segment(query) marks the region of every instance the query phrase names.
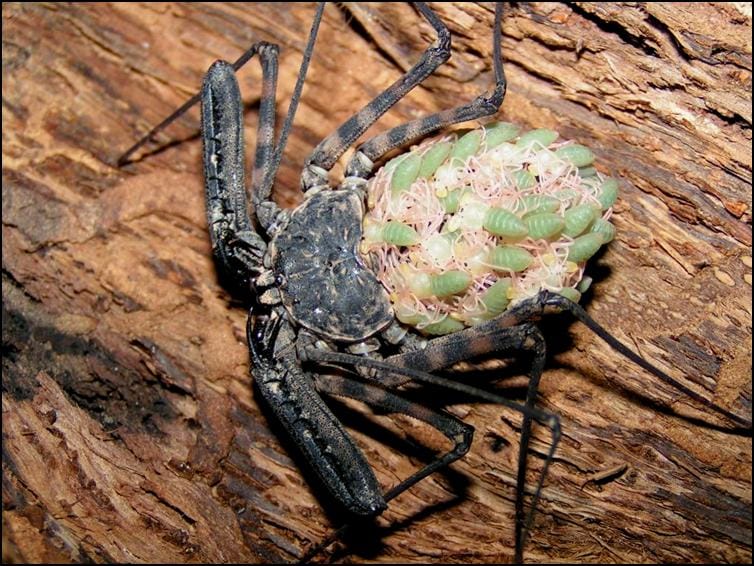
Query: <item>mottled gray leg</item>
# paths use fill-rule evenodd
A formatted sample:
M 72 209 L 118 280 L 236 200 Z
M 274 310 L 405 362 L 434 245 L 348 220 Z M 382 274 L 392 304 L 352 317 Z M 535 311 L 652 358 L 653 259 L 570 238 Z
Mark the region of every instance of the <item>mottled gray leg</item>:
M 689 398 L 718 413 L 745 429 L 751 430 L 751 420 L 732 413 L 684 385 L 644 359 L 613 336 L 586 313 L 582 307 L 559 294 L 544 290 L 536 296 L 521 302 L 497 317 L 481 325 L 431 340 L 424 349 L 416 349 L 389 357 L 386 361 L 398 366 L 420 368 L 430 371 L 451 365 L 455 362 L 507 348 L 516 348 L 511 343 L 511 337 L 515 341 L 515 332 L 511 335 L 510 330 L 514 327 L 538 320 L 546 313 L 568 312 L 590 329 L 613 349 Z M 396 380 L 382 384 L 393 387 L 401 384 Z M 523 349 L 531 349 L 524 342 Z
M 314 17 L 307 46 L 303 57 L 296 86 L 294 90 L 285 123 L 283 127 L 276 151 L 276 157 L 274 165 L 271 169 L 271 176 L 275 174 L 279 165 L 281 155 L 286 143 L 289 130 L 293 121 L 318 32 L 319 26 L 323 13 L 325 2 L 319 2 Z M 143 146 L 154 140 L 154 136 L 172 123 L 197 103 L 201 97 L 201 92 L 193 96 L 169 116 L 153 128 L 120 156 L 117 161 L 117 166 L 121 167 L 131 162 L 130 157 Z M 254 44 L 231 65 L 236 72 L 241 68 L 258 52 L 259 48 L 264 42 Z
M 315 382 L 317 390 L 333 396 L 349 397 L 363 402 L 370 406 L 392 413 L 401 413 L 425 422 L 446 436 L 455 445 L 452 449 L 388 491 L 384 496 L 386 503 L 414 485 L 419 481 L 451 463 L 466 454 L 471 444 L 474 428 L 449 414 L 432 410 L 424 406 L 407 400 L 386 389 L 339 375 L 325 375 L 315 374 Z
M 307 360 L 365 367 L 390 373 L 401 377 L 403 382 L 407 379 L 430 384 L 457 391 L 466 395 L 514 409 L 523 415 L 522 437 L 519 453 L 516 500 L 516 561 L 521 562 L 525 538 L 533 519 L 541 493 L 543 484 L 560 438 L 560 422 L 558 416 L 535 408 L 534 403 L 545 360 L 544 340 L 536 327 L 529 325 L 522 325 L 515 328 L 506 328 L 502 334 L 509 334 L 515 337 L 503 341 L 512 343 L 518 340 L 528 348 L 534 349 L 535 357 L 526 404 L 523 405 L 466 384 L 447 379 L 410 367 L 402 367 L 387 361 L 381 361 L 349 354 L 312 349 L 306 351 Z M 532 418 L 551 429 L 551 444 L 537 484 L 528 515 L 524 516 L 524 504 L 526 465 Z M 419 366 L 426 370 L 428 366 Z
M 265 174 L 254 186 L 259 188 L 254 190 L 253 196 L 257 217 L 261 225 L 267 230 L 275 220 L 278 212 L 277 206 L 269 199 L 293 122 L 301 95 L 309 65 L 313 52 L 320 24 L 325 6 L 325 2 L 318 2 L 310 31 L 308 42 L 304 52 L 296 83 L 288 109 L 285 121 L 282 126 L 275 150 L 270 157 L 272 161 L 266 169 Z
M 333 415 L 316 390 L 312 374 L 302 369 L 294 345 L 296 336 L 282 309 L 267 316 L 250 314 L 247 326 L 247 335 L 255 385 L 278 420 L 335 501 L 355 516 L 372 517 L 384 510 L 386 505 L 381 488 L 368 462 L 338 419 Z
M 524 512 L 524 487 L 533 412 L 546 355 L 544 338 L 536 327 L 530 324 L 547 312 L 568 312 L 591 329 L 611 347 L 644 369 L 699 403 L 723 415 L 743 428 L 750 430 L 751 421 L 734 414 L 710 401 L 673 378 L 641 357 L 615 338 L 595 321 L 577 304 L 556 293 L 542 291 L 539 295 L 521 303 L 487 323 L 430 341 L 426 348 L 402 353 L 388 358 L 386 362 L 398 366 L 433 371 L 473 357 L 503 350 L 528 350 L 534 355 L 525 405 L 528 410 L 522 412 L 523 418 L 517 477 L 516 516 L 516 538 L 517 560 L 521 560 L 520 552 L 523 548 L 539 496 L 539 490 L 536 491 L 528 516 Z M 402 375 L 395 371 L 395 377 L 381 376 L 377 378 L 384 386 L 397 387 L 409 381 L 408 374 Z
M 540 494 L 540 487 L 535 493 L 529 513 L 525 514 L 524 504 L 528 451 L 531 435 L 532 417 L 534 413 L 538 390 L 546 359 L 546 344 L 540 330 L 532 324 L 522 322 L 530 320 L 543 310 L 536 301 L 532 304 L 524 304 L 485 324 L 432 340 L 424 349 L 412 351 L 390 357 L 385 361 L 399 366 L 432 371 L 448 367 L 458 362 L 482 355 L 509 350 L 530 351 L 533 357 L 532 365 L 523 415 L 518 461 L 515 507 L 516 561 L 521 562 L 526 535 L 534 515 Z M 399 386 L 408 381 L 407 376 L 380 376 L 379 381 L 388 386 Z
M 204 144 L 204 164 L 208 222 L 214 254 L 221 272 L 235 285 L 248 288 L 253 277 L 261 271 L 266 244 L 250 219 L 245 186 L 243 138 L 242 103 L 237 81 L 235 77 L 236 66 L 219 60 L 212 65 L 206 76 L 202 90 L 202 137 Z M 324 5 L 319 3 L 286 120 L 277 145 L 275 141 L 276 95 L 279 46 L 262 42 L 253 45 L 247 53 L 249 58 L 258 53 L 263 74 L 255 155 L 251 186 L 251 196 L 256 222 L 266 231 L 276 219 L 280 208 L 270 199 L 276 173 L 298 102 L 316 37 Z
M 416 86 L 429 76 L 450 57 L 451 38 L 448 29 L 434 12 L 423 2 L 412 3 L 437 34 L 437 40 L 425 50 L 419 62 L 399 79 L 339 127 L 336 131 L 321 142 L 307 160 L 301 181 L 304 192 L 316 186 L 327 185 L 327 173 L 343 153 L 382 115 Z
M 380 408 L 390 413 L 401 413 L 425 422 L 442 433 L 454 444 L 453 448 L 389 490 L 383 496 L 386 503 L 409 489 L 418 482 L 462 457 L 468 452 L 473 438 L 474 428 L 449 414 L 431 410 L 424 406 L 409 401 L 385 389 L 340 375 L 325 375 L 315 374 L 315 383 L 318 391 L 332 396 L 347 397 L 361 401 L 372 407 Z M 299 563 L 305 563 L 332 543 L 342 537 L 353 524 L 349 523 L 336 530 L 317 545 L 309 550 Z
M 143 146 L 153 141 L 156 134 L 163 130 L 200 101 L 201 97 L 201 91 L 186 101 L 185 103 L 152 129 L 135 143 L 118 158 L 117 163 L 117 167 L 122 167 L 132 162 L 131 157 Z M 237 71 L 247 63 L 257 52 L 258 44 L 254 44 L 235 61 L 232 66 Z
M 368 140 L 358 148 L 346 167 L 346 177 L 367 178 L 371 172 L 374 163 L 388 152 L 447 126 L 495 114 L 502 104 L 506 90 L 506 81 L 502 64 L 501 41 L 502 3 L 498 2 L 496 5 L 493 35 L 493 60 L 495 76 L 495 86 L 490 96 L 480 95 L 470 103 L 415 120 L 389 130 Z
M 249 216 L 244 177 L 243 129 L 241 100 L 237 82 L 233 74 L 258 53 L 263 72 L 263 80 L 255 158 L 251 187 L 255 218 L 259 225 L 266 230 L 274 221 L 279 211 L 270 197 L 276 175 L 299 101 L 324 9 L 324 3 L 320 1 L 317 6 L 308 41 L 286 118 L 276 145 L 274 138 L 278 47 L 264 42 L 255 43 L 232 64 L 217 61 L 206 74 L 201 92 L 191 98 L 124 153 L 118 160 L 118 166 L 127 164 L 134 153 L 201 99 L 202 103 L 202 134 L 204 145 L 205 188 L 207 197 L 207 212 L 214 255 L 222 276 L 235 286 L 247 288 L 252 277 L 259 271 L 266 246 Z

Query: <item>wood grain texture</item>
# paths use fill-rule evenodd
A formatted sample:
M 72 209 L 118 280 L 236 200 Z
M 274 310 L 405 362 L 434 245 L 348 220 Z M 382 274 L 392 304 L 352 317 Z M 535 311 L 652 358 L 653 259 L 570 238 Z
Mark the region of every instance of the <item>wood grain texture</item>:
M 187 117 L 136 162 L 121 170 L 112 166 L 121 152 L 197 90 L 203 73 L 216 58 L 232 59 L 260 38 L 281 45 L 280 101 L 290 97 L 313 11 L 312 4 L 3 4 L 3 555 L 5 560 L 51 562 L 289 562 L 340 524 L 337 515 L 309 480 L 252 391 L 244 333 L 246 312 L 217 284 L 204 215 L 197 114 Z M 590 268 L 596 283 L 585 304 L 595 318 L 650 359 L 730 410 L 751 416 L 751 16 L 744 4 L 516 3 L 505 13 L 503 46 L 509 87 L 500 117 L 526 126 L 552 128 L 595 149 L 603 170 L 623 178 L 615 220 L 618 237 Z M 542 406 L 562 416 L 564 434 L 525 553 L 529 562 L 751 562 L 751 438 L 713 426 L 725 424 L 616 355 L 581 326 L 560 318 L 546 325 L 552 356 L 542 385 Z M 357 544 L 334 559 L 403 562 L 451 561 L 510 562 L 518 418 L 493 406 L 471 404 L 450 407 L 478 430 L 468 457 L 395 500 L 376 528 L 360 530 Z M 343 8 L 327 7 L 303 100 L 277 182 L 275 199 L 286 206 L 299 202 L 298 179 L 302 162 L 317 143 L 413 63 L 432 37 L 430 29 L 405 5 L 361 3 Z M 469 100 L 491 84 L 492 4 L 448 3 L 432 5 L 454 33 L 453 58 L 384 118 L 372 132 Z M 392 486 L 422 463 L 416 441 L 442 448 L 437 435 L 404 417 L 368 417 L 339 406 L 385 486 Z M 255 125 L 260 71 L 254 63 L 240 75 L 250 139 Z M 548 435 L 538 430 L 532 450 L 542 455 Z M 520 396 L 515 378 L 498 385 Z

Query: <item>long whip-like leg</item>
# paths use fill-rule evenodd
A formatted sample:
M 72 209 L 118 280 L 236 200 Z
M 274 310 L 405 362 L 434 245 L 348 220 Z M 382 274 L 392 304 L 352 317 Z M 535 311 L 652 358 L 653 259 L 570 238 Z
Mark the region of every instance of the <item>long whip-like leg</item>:
M 201 91 L 190 98 L 182 105 L 161 122 L 155 126 L 144 136 L 135 143 L 120 156 L 117 161 L 117 166 L 122 167 L 130 163 L 130 158 L 142 147 L 153 140 L 157 133 L 165 129 L 187 111 L 200 101 L 201 97 Z M 261 43 L 254 44 L 237 59 L 232 65 L 235 71 L 244 66 L 256 54 Z
M 548 427 L 551 431 L 551 444 L 536 487 L 528 515 L 523 520 L 523 485 L 519 485 L 517 493 L 516 558 L 520 560 L 523 550 L 522 546 L 531 523 L 539 500 L 544 482 L 560 438 L 560 421 L 556 415 L 542 411 L 526 404 L 521 404 L 481 389 L 415 369 L 397 366 L 391 363 L 344 353 L 312 349 L 306 351 L 307 360 L 323 363 L 330 363 L 369 368 L 403 376 L 411 380 L 436 386 L 455 391 L 474 398 L 508 407 L 517 411 L 529 419 L 529 427 L 532 419 Z M 392 498 L 406 490 L 417 481 L 429 474 L 425 474 L 409 484 L 402 483 L 386 495 Z M 519 455 L 519 477 L 525 474 L 526 453 L 523 448 Z M 538 363 L 534 364 L 533 371 L 540 374 L 532 377 L 538 385 L 544 358 L 543 351 Z M 523 326 L 513 331 L 520 334 L 519 338 L 525 339 L 529 332 Z M 518 518 L 519 508 L 522 519 Z M 330 543 L 335 538 L 329 537 Z M 322 544 L 316 548 L 321 550 Z M 528 447 L 528 432 L 526 442 Z
M 474 355 L 480 355 L 504 349 L 505 334 L 500 334 L 498 330 L 538 320 L 547 313 L 568 312 L 584 324 L 612 348 L 650 373 L 691 399 L 725 417 L 743 429 L 751 430 L 751 420 L 737 415 L 713 402 L 683 384 L 643 358 L 613 336 L 592 318 L 577 304 L 556 293 L 542 290 L 538 295 L 517 304 L 496 318 L 477 326 L 431 340 L 425 348 L 408 351 L 389 357 L 386 361 L 399 366 L 425 369 L 431 371 L 445 367 Z M 397 378 L 386 384 L 392 387 L 409 380 Z
M 295 332 L 280 309 L 267 316 L 250 313 L 247 325 L 247 335 L 255 385 L 280 424 L 284 428 L 311 469 L 334 500 L 354 516 L 372 517 L 386 509 L 382 490 L 370 466 L 341 423 L 332 413 L 316 391 L 313 376 L 302 368 L 295 349 Z
M 422 405 L 407 400 L 383 388 L 340 375 L 315 376 L 317 391 L 333 396 L 346 397 L 361 401 L 372 407 L 379 408 L 390 413 L 401 413 L 423 421 L 444 434 L 453 444 L 453 448 L 413 474 L 386 492 L 383 497 L 386 503 L 436 471 L 449 465 L 464 455 L 470 447 L 474 431 L 471 426 L 447 413 L 432 410 Z M 354 523 L 348 523 L 335 531 L 307 552 L 300 562 L 305 563 L 344 535 Z
M 373 163 L 392 150 L 402 146 L 447 126 L 491 115 L 497 112 L 503 101 L 506 90 L 506 81 L 502 62 L 501 43 L 502 4 L 499 1 L 496 5 L 493 35 L 493 62 L 495 77 L 495 84 L 492 92 L 489 96 L 482 94 L 469 103 L 400 125 L 370 139 L 360 145 L 346 167 L 346 175 L 350 177 L 359 177 L 366 178 L 371 172 Z
M 327 173 L 343 153 L 373 124 L 389 109 L 429 76 L 442 64 L 447 61 L 450 55 L 451 38 L 448 29 L 436 14 L 424 2 L 414 2 L 414 6 L 432 27 L 437 35 L 437 39 L 426 49 L 421 58 L 410 70 L 345 122 L 334 132 L 323 140 L 314 150 L 307 160 L 302 177 L 302 187 L 305 191 L 315 186 L 327 184 Z
M 524 412 L 521 428 L 521 436 L 519 448 L 519 456 L 517 474 L 517 489 L 515 505 L 515 513 L 516 523 L 515 527 L 516 541 L 515 547 L 516 551 L 515 562 L 523 563 L 523 551 L 526 541 L 526 536 L 536 508 L 536 496 L 528 517 L 524 515 L 524 501 L 526 478 L 529 445 L 532 427 L 532 418 L 530 414 Z M 524 343 L 533 353 L 533 358 L 525 404 L 530 409 L 534 408 L 539 390 L 539 386 L 546 361 L 546 344 L 543 336 L 537 327 L 531 326 Z M 537 494 L 541 487 L 541 479 Z
M 401 413 L 423 421 L 442 433 L 455 445 L 452 449 L 388 491 L 385 495 L 385 503 L 408 489 L 419 481 L 464 455 L 470 447 L 473 435 L 473 428 L 450 414 L 433 410 L 425 406 L 405 399 L 386 389 L 340 375 L 330 375 L 322 376 L 316 373 L 315 380 L 317 390 L 334 396 L 347 397 L 362 401 L 371 406 L 393 413 Z
M 689 398 L 727 418 L 744 429 L 751 430 L 752 422 L 714 403 L 702 395 L 684 385 L 640 356 L 616 338 L 600 325 L 579 305 L 560 295 L 545 291 L 542 295 L 541 301 L 543 305 L 551 310 L 562 312 L 568 312 L 585 325 L 604 341 L 613 349 L 672 387 L 681 392 Z
M 211 66 L 205 78 L 202 90 L 202 131 L 204 172 L 208 226 L 214 255 L 222 276 L 234 285 L 248 288 L 253 276 L 261 270 L 266 243 L 256 231 L 249 217 L 245 181 L 245 161 L 241 96 L 233 67 L 226 62 L 218 61 Z M 254 189 L 260 186 L 272 157 L 273 147 L 277 69 L 277 46 L 260 43 L 258 50 L 263 71 L 263 83 L 253 184 Z

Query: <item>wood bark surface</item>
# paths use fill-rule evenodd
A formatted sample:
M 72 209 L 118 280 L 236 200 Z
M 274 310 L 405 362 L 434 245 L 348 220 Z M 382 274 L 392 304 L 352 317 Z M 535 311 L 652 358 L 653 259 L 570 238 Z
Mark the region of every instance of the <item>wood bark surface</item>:
M 281 44 L 278 116 L 287 108 L 314 8 L 313 4 L 163 3 L 67 4 L 3 3 L 3 558 L 21 562 L 292 562 L 342 521 L 254 395 L 245 340 L 246 311 L 218 283 L 207 236 L 196 108 L 123 170 L 113 166 L 120 153 L 195 92 L 212 60 L 234 59 L 255 40 Z M 623 179 L 615 217 L 618 237 L 588 269 L 595 282 L 584 302 L 592 316 L 647 358 L 730 411 L 751 418 L 751 4 L 516 3 L 505 12 L 503 46 L 509 93 L 498 117 L 530 127 L 549 127 L 594 149 L 601 169 Z M 529 562 L 751 562 L 751 438 L 614 353 L 584 327 L 561 316 L 543 325 L 551 342 L 540 405 L 562 416 L 563 435 L 525 551 Z M 513 555 L 513 506 L 519 416 L 486 404 L 449 404 L 449 409 L 477 428 L 468 456 L 395 500 L 374 527 L 362 529 L 346 549 L 319 559 L 407 562 L 441 561 L 510 562 Z M 361 3 L 327 8 L 300 109 L 277 181 L 275 199 L 285 206 L 301 201 L 298 182 L 302 162 L 319 141 L 415 62 L 434 36 L 408 5 Z M 383 118 L 371 133 L 468 101 L 491 86 L 492 4 L 433 3 L 453 34 L 452 59 Z M 426 460 L 419 444 L 445 448 L 437 434 L 404 417 L 376 415 L 357 405 L 335 403 L 386 488 L 394 485 Z M 261 72 L 255 62 L 240 73 L 249 139 L 253 139 Z M 533 444 L 531 486 L 549 439 L 540 429 Z M 520 399 L 522 378 L 503 380 L 494 387 Z

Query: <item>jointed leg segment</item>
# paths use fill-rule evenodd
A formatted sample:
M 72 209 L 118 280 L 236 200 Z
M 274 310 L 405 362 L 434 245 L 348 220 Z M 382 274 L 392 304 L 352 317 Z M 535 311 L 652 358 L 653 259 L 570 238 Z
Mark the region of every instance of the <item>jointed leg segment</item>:
M 450 57 L 451 38 L 448 29 L 432 10 L 424 2 L 415 2 L 414 5 L 420 13 L 434 29 L 437 36 L 436 41 L 425 50 L 419 62 L 404 75 L 340 126 L 336 131 L 321 142 L 307 160 L 302 179 L 302 187 L 305 191 L 315 186 L 326 184 L 327 180 L 322 174 L 322 170 L 329 171 L 341 155 L 373 124 L 388 110 L 414 88 L 429 76 Z
M 421 83 L 450 57 L 450 34 L 446 27 L 435 13 L 423 3 L 416 1 L 415 5 L 424 18 L 432 25 L 437 34 L 437 41 L 425 51 L 420 61 L 402 77 L 342 125 L 338 129 L 319 144 L 307 161 L 302 177 L 302 187 L 305 191 L 312 187 L 326 184 L 326 173 L 343 153 L 383 114 L 416 86 Z M 373 162 L 392 150 L 446 126 L 494 114 L 502 103 L 506 88 L 500 48 L 501 36 L 502 3 L 497 2 L 495 16 L 495 28 L 493 32 L 493 54 L 495 77 L 495 88 L 490 96 L 480 96 L 468 104 L 428 116 L 394 128 L 367 141 L 360 147 L 346 168 L 346 177 L 366 178 L 371 173 Z
M 212 65 L 205 78 L 202 90 L 154 128 L 119 158 L 118 166 L 125 165 L 136 151 L 200 100 L 202 101 L 202 127 L 204 146 L 205 187 L 207 200 L 207 212 L 213 251 L 221 272 L 233 285 L 248 289 L 253 276 L 260 270 L 266 245 L 249 213 L 246 194 L 241 95 L 234 73 L 255 56 L 259 55 L 263 76 L 256 151 L 251 186 L 254 219 L 263 229 L 267 229 L 277 216 L 278 208 L 270 198 L 275 177 L 298 103 L 324 9 L 324 3 L 318 3 L 295 89 L 279 139 L 275 144 L 276 92 L 278 64 L 278 46 L 264 42 L 255 43 L 232 64 L 219 61 Z
M 390 391 L 364 382 L 338 375 L 330 375 L 322 376 L 316 373 L 315 382 L 318 390 L 329 395 L 347 397 L 362 401 L 371 406 L 393 413 L 401 413 L 425 422 L 445 435 L 454 445 L 452 449 L 388 491 L 385 495 L 386 502 L 413 486 L 419 481 L 463 456 L 470 447 L 473 436 L 473 428 L 449 414 L 432 410 L 423 405 L 409 401 Z
M 514 328 L 501 328 L 500 335 L 508 335 L 502 340 L 512 343 L 529 342 L 528 336 L 536 336 L 540 339 L 533 345 L 535 357 L 526 405 L 520 404 L 480 389 L 409 367 L 402 367 L 395 364 L 343 353 L 312 349 L 307 351 L 307 360 L 371 368 L 402 377 L 401 382 L 408 380 L 426 383 L 457 391 L 475 398 L 509 407 L 522 413 L 524 417 L 517 475 L 519 480 L 516 496 L 516 560 L 521 561 L 525 537 L 532 520 L 541 493 L 542 487 L 560 437 L 560 424 L 557 416 L 535 408 L 534 403 L 545 360 L 544 341 L 539 331 L 530 325 L 525 325 Z M 528 515 L 524 516 L 524 490 L 526 471 L 526 461 L 532 418 L 551 429 L 551 445 L 542 471 L 540 475 Z M 409 488 L 422 478 L 447 465 L 462 455 L 450 452 L 418 472 L 386 494 L 386 499 L 394 497 Z M 407 410 L 416 410 L 409 406 L 402 409 L 389 409 L 410 414 Z M 381 377 L 379 381 L 387 381 Z M 394 396 L 390 398 L 400 399 Z
M 395 355 L 386 361 L 402 367 L 421 368 L 430 371 L 447 367 L 455 363 L 478 356 L 508 350 L 529 351 L 533 358 L 525 405 L 527 411 L 522 411 L 523 419 L 521 427 L 517 475 L 517 490 L 515 503 L 516 521 L 516 560 L 520 561 L 526 535 L 541 492 L 544 475 L 540 479 L 528 516 L 525 515 L 524 504 L 528 449 L 531 436 L 532 419 L 540 382 L 546 359 L 546 344 L 540 330 L 531 323 L 533 307 L 525 303 L 486 324 L 431 341 L 426 348 Z M 400 385 L 401 376 L 388 376 L 391 385 Z M 550 466 L 547 460 L 545 467 Z
M 492 92 L 489 96 L 481 95 L 469 103 L 449 110 L 442 111 L 420 119 L 415 120 L 391 129 L 368 140 L 360 146 L 346 168 L 346 176 L 366 178 L 371 172 L 372 164 L 393 149 L 400 147 L 447 126 L 495 114 L 502 104 L 506 90 L 506 81 L 502 65 L 501 44 L 502 3 L 498 2 L 496 6 L 493 34 L 493 63 L 495 75 L 495 84 Z
M 540 294 L 540 301 L 544 308 L 551 312 L 567 312 L 584 324 L 612 348 L 630 360 L 689 398 L 725 417 L 744 429 L 751 430 L 752 421 L 741 417 L 716 404 L 697 392 L 687 387 L 643 358 L 613 336 L 588 315 L 582 307 L 560 295 L 545 291 Z

